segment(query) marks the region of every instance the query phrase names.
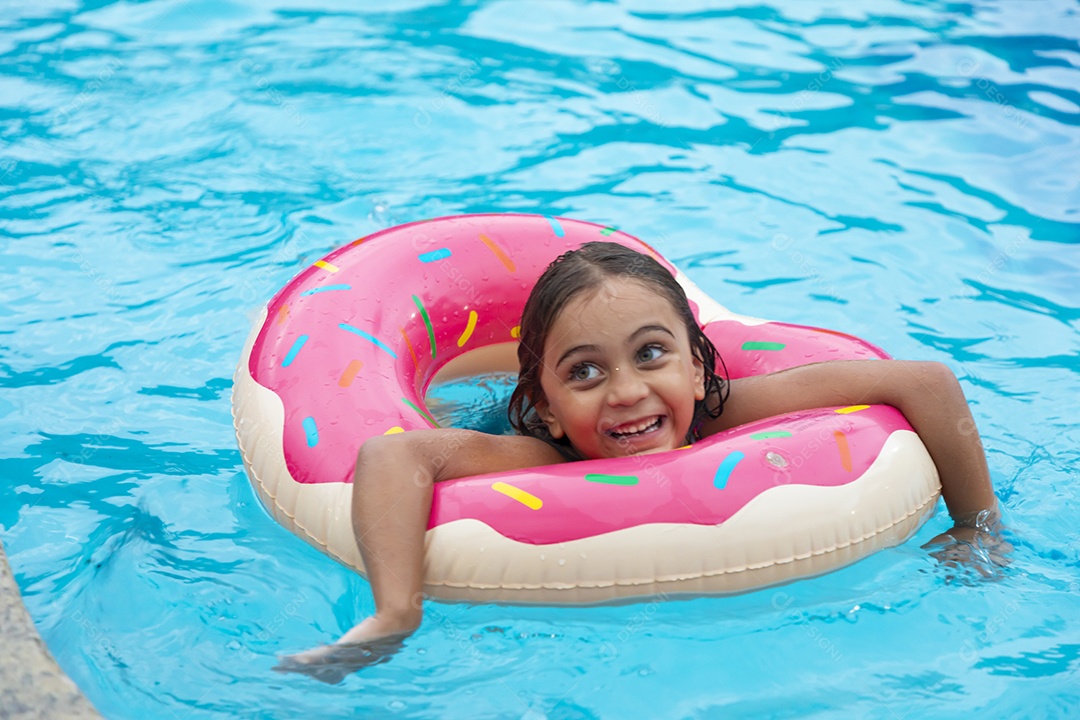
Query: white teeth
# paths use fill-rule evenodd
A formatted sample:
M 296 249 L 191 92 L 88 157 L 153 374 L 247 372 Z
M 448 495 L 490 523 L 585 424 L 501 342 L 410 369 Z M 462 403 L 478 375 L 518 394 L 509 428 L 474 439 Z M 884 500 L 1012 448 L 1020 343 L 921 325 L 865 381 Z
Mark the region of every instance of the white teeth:
M 658 426 L 661 418 L 655 415 L 652 419 L 638 423 L 632 426 L 624 427 L 619 430 L 612 430 L 608 433 L 616 437 L 622 437 L 639 434 L 652 429 Z

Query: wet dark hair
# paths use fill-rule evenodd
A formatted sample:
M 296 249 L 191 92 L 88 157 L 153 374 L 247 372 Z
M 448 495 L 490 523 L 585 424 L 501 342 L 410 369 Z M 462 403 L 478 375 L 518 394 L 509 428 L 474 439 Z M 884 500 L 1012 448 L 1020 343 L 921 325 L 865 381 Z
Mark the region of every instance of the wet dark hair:
M 553 445 L 568 459 L 581 459 L 566 437 L 555 439 L 534 408 L 544 397 L 540 381 L 545 343 L 552 326 L 569 302 L 582 292 L 597 289 L 606 278 L 621 278 L 638 282 L 666 298 L 684 322 L 693 354 L 704 366 L 705 399 L 695 401 L 694 415 L 686 442 L 693 442 L 706 417 L 720 417 L 729 389 L 727 380 L 715 372 L 718 364 L 727 372 L 715 347 L 697 323 L 684 291 L 669 271 L 652 257 L 611 242 L 590 242 L 578 249 L 565 253 L 552 262 L 538 280 L 527 301 L 522 314 L 518 356 L 520 367 L 518 383 L 510 398 L 508 413 L 511 426 L 520 434 L 541 439 Z

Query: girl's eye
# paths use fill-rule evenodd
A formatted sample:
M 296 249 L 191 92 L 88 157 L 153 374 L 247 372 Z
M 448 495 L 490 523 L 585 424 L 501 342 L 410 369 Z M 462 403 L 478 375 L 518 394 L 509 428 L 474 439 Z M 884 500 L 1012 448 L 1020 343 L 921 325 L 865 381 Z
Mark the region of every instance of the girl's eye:
M 638 362 L 645 363 L 659 359 L 665 351 L 662 345 L 651 344 L 644 347 L 639 350 L 637 356 Z
M 577 381 L 586 381 L 595 379 L 599 374 L 598 368 L 590 364 L 581 364 L 574 367 L 570 370 L 570 379 Z

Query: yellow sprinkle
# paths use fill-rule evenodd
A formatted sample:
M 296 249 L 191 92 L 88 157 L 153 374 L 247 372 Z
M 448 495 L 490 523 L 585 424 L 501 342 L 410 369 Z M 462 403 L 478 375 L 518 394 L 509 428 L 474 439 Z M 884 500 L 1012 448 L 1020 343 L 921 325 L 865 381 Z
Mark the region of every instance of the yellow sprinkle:
M 510 330 L 511 337 L 516 338 L 520 338 L 521 326 L 515 326 Z
M 326 270 L 331 273 L 336 273 L 340 269 L 332 264 L 322 260 L 319 260 L 314 263 L 315 266 L 320 268 Z
M 467 326 L 463 333 L 457 342 L 458 347 L 463 347 L 465 343 L 469 340 L 476 326 L 478 316 L 476 310 L 470 310 Z
M 491 485 L 492 489 L 505 495 L 519 502 L 533 510 L 539 510 L 542 506 L 542 500 L 528 492 L 514 486 L 501 482 L 496 482 Z
M 834 413 L 843 414 L 847 414 L 854 413 L 859 411 L 864 410 L 870 407 L 869 405 L 855 405 L 836 409 Z
M 403 427 L 398 426 L 394 426 L 384 432 L 384 435 L 388 435 L 401 433 L 405 432 Z

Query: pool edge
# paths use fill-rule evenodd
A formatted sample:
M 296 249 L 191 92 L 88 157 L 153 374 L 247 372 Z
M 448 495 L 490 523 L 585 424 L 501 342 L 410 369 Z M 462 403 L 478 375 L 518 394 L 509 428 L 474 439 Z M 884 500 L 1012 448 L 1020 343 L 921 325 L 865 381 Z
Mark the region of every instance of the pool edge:
M 0 638 L 5 650 L 0 656 L 0 715 L 6 720 L 29 720 L 39 718 L 62 720 L 72 718 L 99 720 L 101 716 L 73 681 L 64 673 L 48 650 L 22 601 L 21 595 L 8 563 L 2 541 L 0 541 Z

